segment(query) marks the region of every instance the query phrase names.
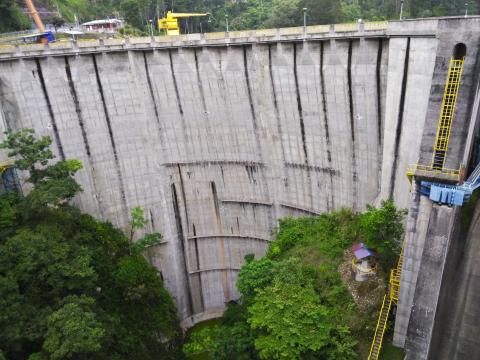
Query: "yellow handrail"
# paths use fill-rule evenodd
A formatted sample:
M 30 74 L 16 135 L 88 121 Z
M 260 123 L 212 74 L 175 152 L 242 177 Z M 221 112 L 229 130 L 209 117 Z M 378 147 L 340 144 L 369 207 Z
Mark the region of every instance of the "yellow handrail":
M 382 307 L 378 319 L 374 337 L 368 358 L 368 360 L 378 360 L 383 341 L 383 337 L 386 329 L 388 317 L 391 307 L 392 300 L 385 294 L 382 304 Z
M 387 326 L 387 322 L 392 303 L 397 304 L 398 302 L 400 290 L 400 280 L 403 262 L 404 245 L 402 248 L 397 264 L 396 268 L 391 270 L 389 283 L 390 287 L 389 291 L 385 295 L 382 303 L 382 307 L 377 322 L 377 324 L 369 355 L 368 360 L 377 360 L 379 357 L 383 341 L 383 337 Z
M 444 91 L 439 119 L 434 147 L 434 152 L 432 158 L 432 167 L 442 169 L 445 162 L 446 155 L 448 148 L 455 106 L 458 95 L 463 68 L 464 59 L 458 60 L 451 59 Z
M 5 170 L 14 166 L 14 160 L 11 160 L 11 159 L 4 162 L 0 162 L 0 175 L 3 174 L 3 173 Z

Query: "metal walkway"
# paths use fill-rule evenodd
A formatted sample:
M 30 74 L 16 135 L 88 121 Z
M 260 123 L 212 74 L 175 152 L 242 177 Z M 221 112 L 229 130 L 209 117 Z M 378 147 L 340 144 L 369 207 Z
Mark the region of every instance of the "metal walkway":
M 384 336 L 387 326 L 388 317 L 392 306 L 397 304 L 398 302 L 400 287 L 400 281 L 401 271 L 403 264 L 403 246 L 402 248 L 396 268 L 391 270 L 389 285 L 389 288 L 384 297 L 381 310 L 378 319 L 376 328 L 369 355 L 368 360 L 375 360 L 379 359 Z

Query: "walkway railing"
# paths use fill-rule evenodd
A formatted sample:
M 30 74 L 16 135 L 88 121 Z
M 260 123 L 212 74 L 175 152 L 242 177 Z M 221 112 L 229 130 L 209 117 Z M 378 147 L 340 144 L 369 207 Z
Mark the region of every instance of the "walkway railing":
M 382 303 L 382 307 L 377 322 L 377 324 L 369 355 L 368 360 L 377 360 L 380 354 L 383 342 L 383 338 L 387 327 L 388 316 L 392 306 L 398 304 L 400 288 L 400 284 L 401 272 L 403 264 L 403 246 L 397 263 L 396 268 L 391 270 L 389 285 L 389 289 L 385 295 Z

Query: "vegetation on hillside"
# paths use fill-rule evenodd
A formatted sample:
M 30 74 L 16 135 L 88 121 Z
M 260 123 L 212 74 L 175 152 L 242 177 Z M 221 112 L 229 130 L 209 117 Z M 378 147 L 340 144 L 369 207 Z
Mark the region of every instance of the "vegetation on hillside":
M 246 257 L 246 262 L 238 276 L 237 287 L 242 296 L 240 303 L 231 303 L 219 323 L 192 331 L 183 351 L 192 359 L 239 359 L 243 360 L 258 359 L 354 359 L 367 357 L 369 344 L 374 329 L 376 312 L 380 304 L 374 304 L 375 314 L 362 311 L 357 305 L 338 271 L 345 251 L 355 242 L 364 241 L 372 248 L 377 249 L 385 266 L 393 264 L 398 255 L 403 234 L 402 223 L 405 211 L 396 209 L 391 201 L 385 201 L 378 210 L 369 206 L 366 212 L 360 214 L 345 210 L 308 218 L 288 218 L 281 220 L 277 238 L 271 245 L 266 256 L 256 261 L 251 255 Z M 361 284 L 363 293 L 368 293 L 373 285 L 367 282 Z
M 142 255 L 143 249 L 159 242 L 160 234 L 153 234 L 134 244 L 130 243 L 133 234 L 128 238 L 110 223 L 98 221 L 68 203 L 81 188 L 73 177 L 81 168 L 81 162 L 74 160 L 52 162 L 53 155 L 49 148 L 52 141 L 47 137 L 36 139 L 30 129 L 7 135 L 7 139 L 0 147 L 8 150 L 10 156 L 15 157 L 15 168 L 29 171 L 27 180 L 33 188 L 24 198 L 13 191 L 0 196 L 0 359 L 30 360 L 65 359 L 182 359 L 182 354 L 178 351 L 181 334 L 173 301 L 158 276 L 156 269 L 148 264 Z M 143 212 L 136 208 L 132 214 L 131 231 L 143 227 Z
M 400 11 L 400 0 L 250 0 L 246 1 L 226 0 L 99 0 L 36 0 L 38 4 L 53 10 L 59 9 L 63 17 L 72 22 L 75 14 L 81 21 L 85 21 L 109 17 L 124 17 L 129 24 L 138 29 L 145 30 L 151 18 L 156 23 L 157 15 L 162 16 L 168 10 L 173 10 L 177 12 L 208 12 L 213 15 L 209 18 L 190 18 L 188 25 L 182 19 L 182 28 L 190 32 L 200 32 L 200 21 L 203 31 L 225 31 L 225 15 L 229 16 L 230 28 L 234 30 L 294 26 L 303 24 L 303 8 L 307 8 L 309 24 L 324 24 L 354 21 L 360 18 L 371 20 L 397 19 Z M 405 0 L 404 17 L 424 17 L 454 15 L 463 15 L 465 11 L 465 0 Z M 4 30 L 15 30 L 25 25 L 24 18 L 18 16 L 19 8 L 13 0 L 3 0 L 4 6 L 11 9 L 4 13 L 0 4 L 0 16 Z M 476 14 L 478 9 L 478 2 L 468 1 L 467 6 L 470 14 Z

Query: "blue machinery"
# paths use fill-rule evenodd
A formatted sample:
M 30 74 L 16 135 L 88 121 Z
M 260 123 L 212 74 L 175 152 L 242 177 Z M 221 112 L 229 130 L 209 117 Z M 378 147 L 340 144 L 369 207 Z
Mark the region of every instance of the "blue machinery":
M 421 181 L 420 186 L 420 193 L 425 196 L 428 196 L 432 201 L 442 205 L 443 204 L 451 206 L 461 206 L 469 200 L 474 190 L 480 187 L 480 164 L 478 164 L 476 168 L 465 182 L 460 185 L 452 185 L 429 182 L 430 181 Z
M 417 164 L 411 165 L 407 168 L 407 175 L 412 182 L 413 176 L 426 176 L 432 178 L 438 177 L 453 180 L 460 180 L 461 170 L 449 169 L 444 168 L 449 142 L 455 107 L 459 91 L 463 69 L 465 47 L 463 50 L 463 56 L 459 59 L 451 58 L 441 108 L 436 137 L 433 149 L 433 156 L 431 165 L 421 165 Z M 433 201 L 441 205 L 456 206 L 461 206 L 469 200 L 474 190 L 480 187 L 480 165 L 479 163 L 468 179 L 462 184 L 453 185 L 426 181 L 420 181 L 420 194 L 427 196 Z M 462 52 L 460 45 L 459 51 Z

